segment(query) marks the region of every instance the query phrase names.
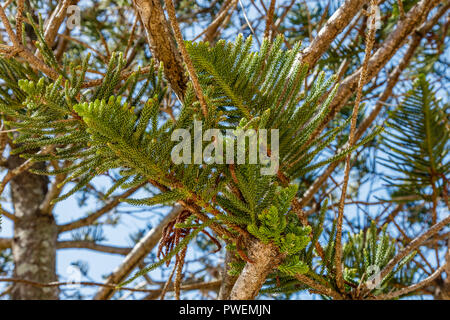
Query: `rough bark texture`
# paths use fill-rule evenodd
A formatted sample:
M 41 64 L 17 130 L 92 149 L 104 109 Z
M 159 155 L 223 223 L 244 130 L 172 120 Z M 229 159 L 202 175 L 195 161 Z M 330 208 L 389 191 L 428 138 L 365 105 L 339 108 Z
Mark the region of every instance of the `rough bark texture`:
M 238 278 L 234 286 L 230 295 L 230 300 L 247 300 L 254 299 L 260 290 L 268 274 L 282 261 L 283 257 L 274 245 L 270 244 L 264 244 L 260 241 L 256 240 L 251 240 L 248 246 L 249 257 L 254 263 L 247 263 Z
M 163 62 L 165 75 L 169 81 L 172 88 L 180 99 L 184 97 L 184 93 L 187 86 L 187 80 L 184 67 L 182 61 L 181 55 L 176 47 L 174 38 L 171 32 L 163 10 L 159 0 L 133 0 L 133 1 L 143 25 L 146 31 L 147 39 L 151 51 L 158 62 Z
M 48 179 L 46 176 L 40 176 L 32 174 L 28 172 L 24 172 L 11 180 L 11 194 L 14 207 L 14 211 L 17 219 L 14 224 L 14 237 L 12 243 L 12 249 L 14 264 L 14 277 L 22 279 L 45 283 L 52 282 L 57 280 L 56 269 L 56 245 L 58 233 L 55 221 L 52 215 L 43 214 L 39 208 L 47 193 Z M 36 287 L 21 283 L 15 283 L 11 292 L 11 299 L 30 300 L 49 300 L 58 299 L 59 290 L 55 287 L 49 288 Z M 16 156 L 10 156 L 8 160 L 8 165 L 10 169 L 17 168 L 24 160 Z

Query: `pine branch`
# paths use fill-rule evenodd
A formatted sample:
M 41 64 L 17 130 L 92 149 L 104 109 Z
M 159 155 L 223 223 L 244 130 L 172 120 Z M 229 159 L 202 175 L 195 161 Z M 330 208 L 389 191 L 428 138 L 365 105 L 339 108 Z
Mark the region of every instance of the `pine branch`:
M 369 31 L 366 37 L 366 45 L 365 54 L 360 76 L 356 98 L 352 113 L 350 132 L 348 142 L 349 147 L 353 146 L 355 138 L 356 123 L 362 95 L 363 86 L 366 81 L 366 75 L 368 63 L 372 50 L 375 38 L 376 27 L 375 29 L 376 17 L 375 8 L 376 4 L 376 0 L 371 0 L 371 10 L 369 18 L 370 22 Z M 338 215 L 336 239 L 335 249 L 336 253 L 335 257 L 336 275 L 336 280 L 337 286 L 341 292 L 344 292 L 344 287 L 342 271 L 342 248 L 341 244 L 342 238 L 342 228 L 345 204 L 347 188 L 348 184 L 351 166 L 350 164 L 351 154 L 350 152 L 346 157 L 343 183 L 338 211 Z

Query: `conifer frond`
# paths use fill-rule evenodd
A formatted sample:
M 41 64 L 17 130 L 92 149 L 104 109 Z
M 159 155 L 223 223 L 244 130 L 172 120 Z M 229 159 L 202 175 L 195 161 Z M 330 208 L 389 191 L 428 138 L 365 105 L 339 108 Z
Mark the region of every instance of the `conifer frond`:
M 430 193 L 431 186 L 436 183 L 441 190 L 443 186 L 443 179 L 450 174 L 450 163 L 448 158 L 450 135 L 448 117 L 443 110 L 441 103 L 437 98 L 433 88 L 424 75 L 420 75 L 398 108 L 390 113 L 390 117 L 387 123 L 389 129 L 383 137 L 384 150 L 387 156 L 381 159 L 382 164 L 395 172 L 392 176 L 386 179 L 389 185 L 399 192 L 406 194 L 417 194 L 427 197 Z

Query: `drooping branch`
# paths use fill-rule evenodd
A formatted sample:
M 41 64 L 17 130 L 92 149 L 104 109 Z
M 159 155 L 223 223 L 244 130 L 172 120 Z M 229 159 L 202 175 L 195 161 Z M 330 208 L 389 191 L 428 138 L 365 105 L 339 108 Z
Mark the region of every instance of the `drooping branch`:
M 105 284 L 119 284 L 125 280 L 126 278 L 144 258 L 157 244 L 161 237 L 164 227 L 181 212 L 182 208 L 181 206 L 175 206 L 160 223 L 159 225 L 153 228 L 142 238 L 125 258 L 124 260 L 106 280 Z M 96 300 L 103 300 L 111 298 L 116 290 L 110 287 L 105 287 L 100 289 L 94 298 Z

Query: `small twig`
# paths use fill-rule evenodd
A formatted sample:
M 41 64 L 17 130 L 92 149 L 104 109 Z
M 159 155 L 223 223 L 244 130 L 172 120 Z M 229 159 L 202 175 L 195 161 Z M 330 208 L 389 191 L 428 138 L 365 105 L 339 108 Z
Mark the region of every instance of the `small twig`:
M 368 34 L 366 40 L 366 46 L 365 55 L 360 76 L 355 104 L 353 109 L 351 121 L 351 127 L 348 142 L 350 149 L 354 143 L 358 112 L 362 95 L 363 86 L 366 82 L 367 70 L 369 60 L 372 50 L 375 38 L 375 32 L 376 30 L 375 25 L 376 21 L 375 12 L 375 7 L 376 3 L 375 0 L 371 0 L 371 10 L 370 17 L 371 19 Z M 346 194 L 351 166 L 350 160 L 351 158 L 351 152 L 346 156 L 344 177 L 341 196 L 339 205 L 337 226 L 335 250 L 336 252 L 335 256 L 336 274 L 336 283 L 340 291 L 345 292 L 342 274 L 342 229 L 344 210 L 345 206 Z
M 182 279 L 182 270 L 185 263 L 185 259 L 187 250 L 187 245 L 186 247 L 182 249 L 182 251 L 178 254 L 177 258 L 176 271 L 176 275 L 174 283 L 174 287 L 175 297 L 176 300 L 180 300 L 180 291 Z
M 136 28 L 138 24 L 139 20 L 137 13 L 135 19 L 135 20 L 133 24 L 130 36 L 128 40 L 127 46 L 124 52 L 124 57 L 127 58 L 128 54 L 128 52 L 133 42 L 134 41 Z

